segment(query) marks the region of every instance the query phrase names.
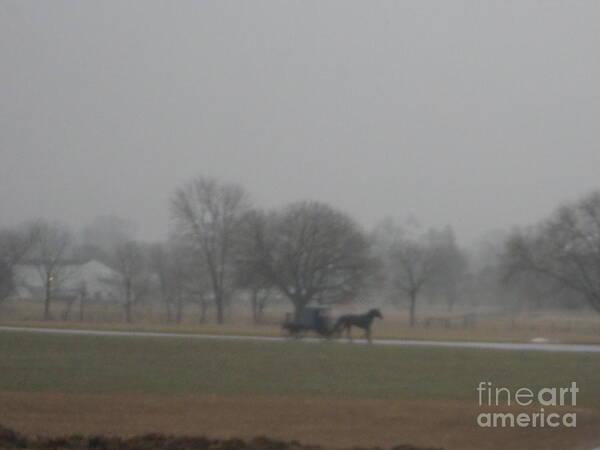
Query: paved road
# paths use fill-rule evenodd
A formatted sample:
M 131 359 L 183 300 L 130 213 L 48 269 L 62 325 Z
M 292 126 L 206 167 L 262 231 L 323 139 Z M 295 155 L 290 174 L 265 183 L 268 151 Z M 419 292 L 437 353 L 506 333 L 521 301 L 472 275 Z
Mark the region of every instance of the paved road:
M 600 345 L 586 345 L 539 343 L 479 342 L 441 341 L 415 340 L 380 340 L 372 341 L 377 345 L 418 346 L 430 346 L 460 348 L 472 348 L 518 350 L 549 351 L 580 352 L 595 352 L 600 353 Z M 284 342 L 289 340 L 288 338 L 280 337 L 243 336 L 231 335 L 186 334 L 180 333 L 142 332 L 88 330 L 41 328 L 15 327 L 0 326 L 0 331 L 47 333 L 79 335 L 118 336 L 149 337 L 180 338 L 219 340 L 242 340 L 251 341 Z M 305 338 L 301 341 L 312 343 L 322 341 L 315 338 Z M 365 344 L 366 340 L 354 340 L 355 343 Z M 346 342 L 344 339 L 336 342 Z

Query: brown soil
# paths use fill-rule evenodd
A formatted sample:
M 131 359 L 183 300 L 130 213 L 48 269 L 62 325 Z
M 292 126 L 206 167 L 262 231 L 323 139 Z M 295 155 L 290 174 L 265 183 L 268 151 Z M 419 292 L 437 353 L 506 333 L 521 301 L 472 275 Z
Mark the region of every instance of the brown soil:
M 600 444 L 600 411 L 588 408 L 577 408 L 577 428 L 525 428 L 481 429 L 475 423 L 476 405 L 461 402 L 377 400 L 373 399 L 345 399 L 317 397 L 219 396 L 197 396 L 179 395 L 22 393 L 0 392 L 0 424 L 29 436 L 42 435 L 48 436 L 91 435 L 120 436 L 115 442 L 125 442 L 125 447 L 110 446 L 105 448 L 133 448 L 131 442 L 142 442 L 138 436 L 149 433 L 182 436 L 206 436 L 205 440 L 222 439 L 211 444 L 215 449 L 251 448 L 280 449 L 379 447 L 389 448 L 409 443 L 418 447 L 470 450 L 521 449 L 588 449 Z M 180 437 L 155 436 L 155 442 L 169 443 L 167 447 L 150 447 L 146 448 L 186 448 Z M 263 444 L 278 442 L 279 447 L 256 447 L 255 436 L 269 436 Z M 236 440 L 237 447 L 222 447 L 232 439 L 241 439 L 246 447 Z M 51 446 L 45 448 L 90 448 L 89 447 L 69 447 Z M 290 441 L 302 442 L 303 447 Z

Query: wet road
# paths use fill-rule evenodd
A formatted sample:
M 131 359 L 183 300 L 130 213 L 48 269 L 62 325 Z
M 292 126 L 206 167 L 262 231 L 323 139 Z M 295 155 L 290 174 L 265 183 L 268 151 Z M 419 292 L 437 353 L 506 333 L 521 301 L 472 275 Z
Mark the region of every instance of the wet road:
M 585 352 L 600 352 L 600 345 L 596 344 L 585 345 L 567 344 L 539 343 L 484 342 L 440 341 L 416 340 L 391 340 L 379 339 L 372 342 L 376 345 L 417 346 L 426 346 L 460 348 L 542 351 Z M 113 336 L 151 337 L 200 339 L 213 340 L 240 340 L 249 341 L 282 342 L 289 341 L 289 338 L 281 337 L 271 337 L 224 335 L 194 334 L 150 332 L 110 331 L 68 329 L 36 328 L 0 326 L 0 331 L 43 333 L 78 335 Z M 313 343 L 323 341 L 315 338 L 304 338 L 301 342 Z M 365 344 L 366 340 L 354 339 L 353 343 Z M 334 342 L 346 343 L 344 338 Z

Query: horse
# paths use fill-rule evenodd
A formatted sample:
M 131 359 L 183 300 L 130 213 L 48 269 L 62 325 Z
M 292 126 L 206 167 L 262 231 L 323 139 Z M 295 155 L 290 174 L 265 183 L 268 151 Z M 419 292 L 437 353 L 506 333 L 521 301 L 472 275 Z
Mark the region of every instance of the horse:
M 344 315 L 338 318 L 333 329 L 333 331 L 339 335 L 345 328 L 347 337 L 352 342 L 351 329 L 354 326 L 365 330 L 365 336 L 369 343 L 371 343 L 371 327 L 373 320 L 377 317 L 383 320 L 383 317 L 379 309 L 370 309 L 367 313 L 359 315 L 352 314 Z

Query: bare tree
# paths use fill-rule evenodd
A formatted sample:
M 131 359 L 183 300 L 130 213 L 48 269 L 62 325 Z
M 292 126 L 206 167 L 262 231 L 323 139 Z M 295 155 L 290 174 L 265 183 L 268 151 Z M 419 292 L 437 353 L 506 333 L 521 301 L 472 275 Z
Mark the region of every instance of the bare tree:
M 563 206 L 550 218 L 536 227 L 523 231 L 516 231 L 506 244 L 506 278 L 510 279 L 519 273 L 530 273 L 542 276 L 583 297 L 593 309 L 600 312 L 600 192 L 595 192 L 576 203 Z
M 224 310 L 228 304 L 234 282 L 233 265 L 237 237 L 241 219 L 249 207 L 246 193 L 241 187 L 235 184 L 221 183 L 211 178 L 198 177 L 174 193 L 171 204 L 172 211 L 180 236 L 188 241 L 201 256 L 203 264 L 209 275 L 213 299 L 216 309 L 218 323 L 224 323 Z
M 202 267 L 202 263 L 196 260 L 194 252 L 184 247 L 177 240 L 173 239 L 165 243 L 156 244 L 151 248 L 150 263 L 152 272 L 156 275 L 161 299 L 164 303 L 168 322 L 181 323 L 186 303 L 190 300 L 194 300 L 199 303 L 201 310 L 201 321 L 204 321 L 206 313 L 206 276 L 197 267 Z
M 432 232 L 419 234 L 415 227 L 401 226 L 391 220 L 387 220 L 378 227 L 376 234 L 380 241 L 379 245 L 383 248 L 392 294 L 395 298 L 399 294 L 408 298 L 409 302 L 409 322 L 411 327 L 416 325 L 416 306 L 419 295 L 427 284 L 432 283 L 440 267 L 440 253 L 439 248 L 432 239 Z
M 73 239 L 71 234 L 66 226 L 59 223 L 52 223 L 43 221 L 39 221 L 36 225 L 36 240 L 34 248 L 34 258 L 36 262 L 39 274 L 44 285 L 44 320 L 49 320 L 51 316 L 50 314 L 51 302 L 55 293 L 68 276 L 68 268 L 65 264 L 69 255 L 69 252 Z
M 256 210 L 251 210 L 243 217 L 238 249 L 236 256 L 236 286 L 241 290 L 247 292 L 249 296 L 252 321 L 256 324 L 261 322 L 264 310 L 268 302 L 273 296 L 274 286 L 271 280 L 268 279 L 260 269 L 260 258 L 256 251 L 256 239 L 263 231 L 265 216 L 263 212 Z
M 264 311 L 267 305 L 273 298 L 273 289 L 272 285 L 264 283 L 254 283 L 249 287 L 252 318 L 253 323 L 258 324 L 262 322 L 263 320 Z
M 436 248 L 439 260 L 434 278 L 429 285 L 428 293 L 430 292 L 435 296 L 441 296 L 445 301 L 447 306 L 448 312 L 452 312 L 460 294 L 461 285 L 466 274 L 467 265 L 467 257 L 457 243 L 455 237 L 453 229 L 449 226 L 441 230 L 432 230 L 429 232 L 430 244 Z
M 371 268 L 368 243 L 363 233 L 351 218 L 325 204 L 316 202 L 297 202 L 268 215 L 262 214 L 257 215 L 254 231 L 254 246 L 249 258 L 254 268 L 260 276 L 258 280 L 264 280 L 275 287 L 293 303 L 297 317 L 308 303 L 314 300 L 323 303 L 337 303 L 350 301 L 356 297 L 363 287 Z
M 38 228 L 35 223 L 27 223 L 14 228 L 5 228 L 0 230 L 0 304 L 14 292 L 14 287 L 15 267 L 21 262 L 32 249 L 37 239 Z
M 181 301 L 178 307 L 178 311 L 181 311 L 184 305 L 189 302 L 197 305 L 199 309 L 199 323 L 206 323 L 209 309 L 214 302 L 213 287 L 209 271 L 207 270 L 206 261 L 202 253 L 193 248 L 190 248 L 185 245 L 185 241 L 177 241 L 179 268 L 183 284 Z
M 177 286 L 172 277 L 172 270 L 175 266 L 170 253 L 165 243 L 155 243 L 150 250 L 149 261 L 152 272 L 157 276 L 161 300 L 165 304 L 166 320 L 169 324 L 173 317 L 173 306 L 175 302 L 176 292 Z
M 130 324 L 133 320 L 133 308 L 135 304 L 142 300 L 143 296 L 148 292 L 149 286 L 149 282 L 147 274 L 145 257 L 143 249 L 141 245 L 134 241 L 128 241 L 117 247 L 112 256 L 112 267 L 115 272 L 115 278 L 107 281 L 111 282 L 117 286 L 121 293 L 126 322 Z
M 250 266 L 239 264 L 236 280 L 236 285 L 242 290 L 246 291 L 249 295 L 251 315 L 253 323 L 257 324 L 261 323 L 266 306 L 273 297 L 274 286 L 273 283 L 264 277 L 261 272 Z

